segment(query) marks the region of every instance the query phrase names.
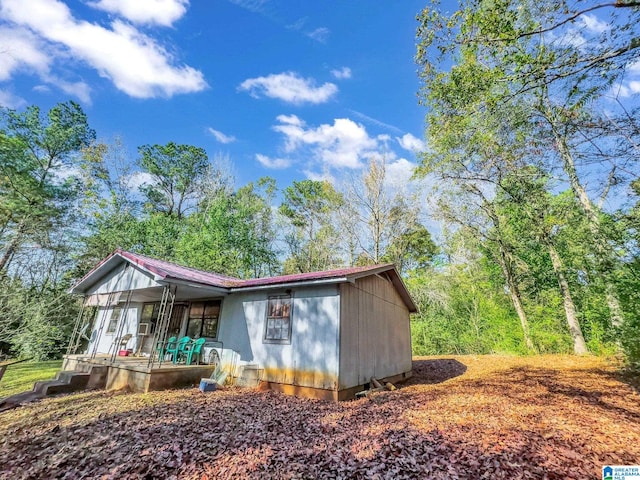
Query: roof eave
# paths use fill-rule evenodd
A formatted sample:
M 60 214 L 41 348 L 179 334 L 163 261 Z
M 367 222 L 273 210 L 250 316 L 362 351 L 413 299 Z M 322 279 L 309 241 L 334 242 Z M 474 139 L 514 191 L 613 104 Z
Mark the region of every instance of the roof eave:
M 385 264 L 377 268 L 348 275 L 348 278 L 354 280 L 372 275 L 375 275 L 386 272 L 393 272 L 392 278 L 392 282 L 397 291 L 402 298 L 410 313 L 417 313 L 418 311 L 417 307 L 412 298 L 408 290 L 394 264 Z
M 347 277 L 336 277 L 332 278 L 308 280 L 289 282 L 281 282 L 263 285 L 233 287 L 228 291 L 231 293 L 236 293 L 272 289 L 276 289 L 322 285 L 328 284 L 343 283 L 350 281 Z

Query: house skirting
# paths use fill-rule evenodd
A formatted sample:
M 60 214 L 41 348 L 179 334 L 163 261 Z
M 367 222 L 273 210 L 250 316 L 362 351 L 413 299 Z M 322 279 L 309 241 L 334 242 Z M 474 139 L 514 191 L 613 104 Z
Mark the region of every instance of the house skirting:
M 369 388 L 369 383 L 336 390 L 332 390 L 309 387 L 265 381 L 261 381 L 260 386 L 260 390 L 274 390 L 286 394 L 309 398 L 331 401 L 342 401 L 354 399 L 357 393 Z M 383 384 L 389 382 L 394 384 L 404 382 L 412 376 L 412 370 L 399 374 L 379 379 Z

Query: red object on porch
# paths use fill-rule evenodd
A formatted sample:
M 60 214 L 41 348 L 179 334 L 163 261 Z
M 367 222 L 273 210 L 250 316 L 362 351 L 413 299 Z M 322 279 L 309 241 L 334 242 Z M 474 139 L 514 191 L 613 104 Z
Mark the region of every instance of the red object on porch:
M 119 350 L 118 355 L 119 356 L 129 356 L 130 353 L 132 353 L 128 350 Z

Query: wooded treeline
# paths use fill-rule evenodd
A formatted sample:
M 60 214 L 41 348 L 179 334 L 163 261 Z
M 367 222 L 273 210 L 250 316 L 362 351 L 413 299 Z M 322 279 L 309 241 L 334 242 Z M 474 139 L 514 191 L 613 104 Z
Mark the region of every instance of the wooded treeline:
M 2 109 L 0 184 L 1 293 L 0 298 L 0 348 L 12 354 L 42 358 L 59 355 L 64 348 L 79 305 L 66 292 L 70 285 L 117 248 L 124 249 L 201 269 L 243 278 L 323 270 L 342 266 L 394 262 L 404 273 L 429 266 L 437 250 L 420 218 L 420 209 L 412 188 L 392 189 L 389 184 L 384 155 L 371 159 L 368 167 L 338 188 L 326 181 L 300 180 L 279 191 L 274 179 L 266 177 L 237 188 L 228 159 L 209 159 L 205 151 L 198 147 L 173 143 L 140 146 L 136 155 L 129 155 L 118 140 L 105 143 L 98 140 L 79 104 L 65 102 L 44 113 L 35 105 L 22 111 Z
M 542 351 L 607 352 L 620 343 L 633 363 L 639 361 L 638 218 L 640 131 L 637 119 L 638 105 L 634 77 L 639 68 L 638 2 L 607 3 L 517 0 L 463 1 L 456 12 L 447 12 L 435 0 L 419 14 L 417 59 L 423 84 L 420 99 L 427 108 L 427 151 L 423 156 L 420 174 L 437 178 L 437 213 L 452 230 L 444 249 L 451 260 L 443 273 L 422 283 L 433 320 L 422 324 L 425 342 L 437 350 L 485 351 L 490 348 L 508 351 Z M 469 314 L 463 316 L 456 307 L 460 301 Z
M 637 102 L 624 78 L 627 70 L 639 69 L 636 3 L 590 5 L 502 0 L 466 2 L 453 14 L 444 13 L 435 2 L 419 14 L 417 60 L 423 85 L 419 99 L 427 108 L 427 150 L 421 154 L 415 185 L 396 187 L 389 182 L 384 153 L 372 158 L 364 171 L 335 185 L 325 181 L 302 180 L 283 187 L 268 177 L 237 187 L 228 159 L 208 157 L 203 148 L 172 143 L 140 146 L 133 156 L 117 141 L 98 141 L 82 109 L 73 102 L 62 103 L 45 113 L 34 105 L 23 111 L 2 110 L 0 135 L 0 349 L 13 355 L 56 356 L 64 349 L 78 306 L 65 292 L 70 284 L 117 247 L 195 267 L 243 278 L 327 269 L 347 265 L 395 262 L 421 309 L 412 322 L 415 354 L 567 352 L 605 354 L 623 350 L 632 365 L 640 363 L 640 215 L 638 167 L 640 136 L 637 120 Z M 443 229 L 436 245 L 425 225 L 426 204 Z

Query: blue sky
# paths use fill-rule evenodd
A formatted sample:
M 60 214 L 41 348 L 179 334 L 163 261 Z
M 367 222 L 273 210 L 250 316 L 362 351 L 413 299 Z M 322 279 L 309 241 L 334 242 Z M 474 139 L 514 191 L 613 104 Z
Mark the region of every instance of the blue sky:
M 73 99 L 82 105 L 99 137 L 105 141 L 120 135 L 134 160 L 137 145 L 173 142 L 203 146 L 211 157 L 227 154 L 234 165 L 239 186 L 266 174 L 275 177 L 282 189 L 296 179 L 325 177 L 338 181 L 362 169 L 371 154 L 385 154 L 389 173 L 397 180 L 407 179 L 416 160 L 416 151 L 423 148 L 424 108 L 418 105 L 416 95 L 419 85 L 414 62 L 416 17 L 425 1 L 370 1 L 200 0 L 0 0 L 0 105 L 20 109 L 33 103 L 47 109 L 58 102 Z

